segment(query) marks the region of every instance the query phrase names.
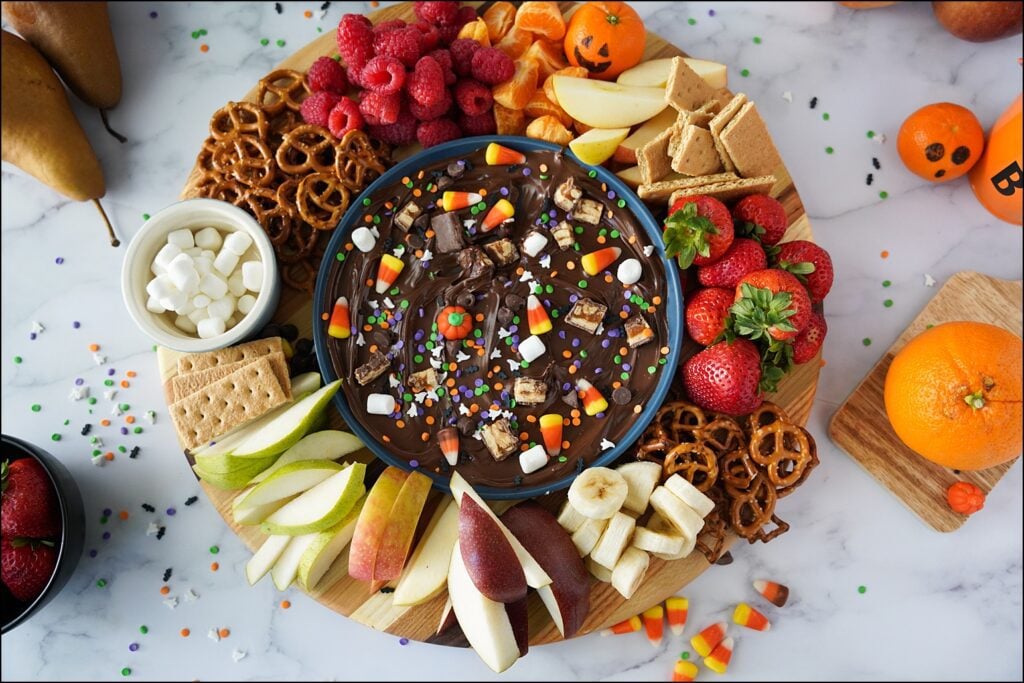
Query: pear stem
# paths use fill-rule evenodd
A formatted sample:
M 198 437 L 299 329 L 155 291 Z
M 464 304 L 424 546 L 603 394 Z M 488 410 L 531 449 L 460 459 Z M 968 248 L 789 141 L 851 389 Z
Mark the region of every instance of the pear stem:
M 111 127 L 108 120 L 106 110 L 100 109 L 100 113 L 103 124 L 109 134 L 123 144 L 127 141 L 127 138 L 113 129 Z
M 106 226 L 109 236 L 110 236 L 111 246 L 117 247 L 121 244 L 114 232 L 113 228 L 105 211 L 98 199 L 90 200 L 94 203 L 100 214 Z

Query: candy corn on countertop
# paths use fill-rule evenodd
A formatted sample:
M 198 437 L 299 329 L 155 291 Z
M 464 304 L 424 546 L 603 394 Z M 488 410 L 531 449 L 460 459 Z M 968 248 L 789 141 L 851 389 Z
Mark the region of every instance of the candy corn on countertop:
M 941 535 L 929 529 L 830 442 L 825 427 L 831 414 L 944 281 L 959 270 L 975 270 L 1007 279 L 1021 279 L 1022 232 L 995 220 L 977 204 L 966 182 L 933 186 L 904 170 L 894 145 L 901 120 L 925 102 L 947 100 L 969 106 L 987 128 L 1020 90 L 1020 36 L 986 44 L 960 42 L 938 27 L 927 4 L 856 13 L 832 3 L 658 3 L 635 3 L 648 27 L 695 56 L 728 64 L 730 87 L 756 101 L 806 206 L 816 238 L 833 256 L 837 280 L 826 309 L 829 328 L 823 369 L 809 428 L 817 440 L 821 465 L 805 487 L 779 505 L 794 529 L 771 545 L 735 545 L 732 564 L 711 569 L 683 592 L 688 604 L 666 604 L 659 647 L 651 645 L 645 614 L 625 633 L 536 648 L 502 679 L 623 680 L 717 679 L 690 639 L 720 621 L 729 627 L 707 656 L 729 663 L 721 680 L 948 678 L 1021 680 L 1022 466 L 1015 466 L 961 531 Z M 248 588 L 241 569 L 250 555 L 207 503 L 180 453 L 163 401 L 151 342 L 136 331 L 122 303 L 118 276 L 125 248 L 111 249 L 92 205 L 68 201 L 5 162 L 0 197 L 3 237 L 0 251 L 3 432 L 41 445 L 68 465 L 82 489 L 88 521 L 85 556 L 68 586 L 44 611 L 3 638 L 3 679 L 227 679 L 496 680 L 474 653 L 400 641 L 339 617 L 294 589 L 281 594 L 268 582 Z M 283 57 L 334 27 L 343 13 L 370 10 L 369 3 L 275 3 L 152 3 L 110 4 L 124 78 L 124 99 L 109 115 L 112 126 L 130 139 L 124 146 L 105 134 L 97 113 L 71 98 L 107 176 L 106 208 L 124 244 L 148 215 L 175 201 L 216 109 L 245 92 Z M 778 607 L 753 589 L 754 580 L 771 580 L 790 588 L 786 606 Z M 685 627 L 674 632 L 684 608 Z

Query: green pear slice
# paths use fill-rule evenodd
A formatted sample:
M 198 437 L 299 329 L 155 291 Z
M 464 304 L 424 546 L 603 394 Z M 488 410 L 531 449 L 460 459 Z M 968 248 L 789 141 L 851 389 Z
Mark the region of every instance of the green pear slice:
M 246 563 L 245 572 L 247 580 L 250 586 L 255 584 L 272 568 L 291 541 L 293 537 L 280 535 L 273 535 L 268 538 Z
M 253 487 L 249 494 L 234 504 L 236 508 L 245 509 L 263 505 L 304 492 L 343 469 L 342 465 L 328 460 L 309 460 L 293 462 L 279 469 L 264 481 Z
M 365 464 L 356 463 L 331 476 L 299 496 L 272 514 L 260 526 L 265 533 L 296 536 L 323 531 L 333 526 L 346 516 L 356 502 L 365 492 L 363 481 L 366 468 Z
M 459 507 L 452 498 L 440 505 L 425 530 L 422 539 L 410 558 L 393 595 L 393 603 L 397 606 L 412 606 L 425 603 L 440 593 L 445 588 L 451 559 L 451 554 L 458 537 L 458 517 Z
M 276 588 L 280 591 L 286 590 L 295 580 L 301 558 L 305 552 L 317 538 L 318 533 L 310 533 L 293 537 L 291 541 L 274 564 L 271 570 L 271 577 Z
M 307 434 L 294 445 L 284 452 L 272 466 L 252 479 L 251 484 L 256 484 L 261 482 L 281 468 L 293 462 L 309 460 L 337 460 L 342 457 L 365 447 L 359 439 L 350 433 L 336 430 L 324 430 Z
M 256 458 L 279 454 L 291 447 L 310 431 L 314 423 L 323 413 L 331 399 L 340 387 L 341 380 L 337 380 L 297 402 L 268 422 L 264 424 L 231 453 L 234 457 Z
M 356 503 L 349 512 L 339 523 L 327 530 L 319 533 L 301 557 L 298 568 L 297 579 L 301 588 L 308 592 L 315 588 L 322 578 L 352 540 L 357 520 L 366 499 L 364 495 Z
M 206 470 L 201 464 L 197 463 L 193 468 L 195 472 L 202 480 L 215 487 L 224 490 L 234 490 L 244 488 L 250 479 L 273 463 L 274 457 L 268 458 L 253 459 L 250 466 L 230 472 L 219 472 Z
M 232 508 L 232 515 L 233 519 L 237 524 L 250 526 L 259 524 L 263 521 L 271 514 L 292 500 L 296 496 L 292 496 L 261 505 L 249 508 L 241 509 L 234 506 L 237 501 L 245 496 L 251 491 L 253 487 L 243 490 L 233 501 Z
M 229 474 L 246 471 L 252 478 L 254 469 L 257 475 L 263 469 L 267 468 L 267 463 L 274 464 L 275 457 L 259 458 L 237 458 L 229 454 L 199 454 L 194 456 L 195 464 L 207 472 L 215 474 Z

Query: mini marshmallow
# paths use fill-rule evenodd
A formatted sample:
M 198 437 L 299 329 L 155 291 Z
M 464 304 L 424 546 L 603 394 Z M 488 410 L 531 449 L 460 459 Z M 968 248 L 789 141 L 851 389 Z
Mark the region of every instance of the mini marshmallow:
M 225 321 L 236 311 L 236 298 L 227 292 L 222 298 L 214 300 L 209 304 L 207 311 L 210 317 L 220 318 Z
M 200 256 L 207 258 L 212 262 L 216 256 L 216 251 L 208 249 L 203 249 Z
M 237 299 L 237 308 L 240 313 L 247 314 L 252 310 L 256 302 L 256 298 L 249 294 L 245 294 Z
M 213 267 L 213 259 L 201 255 L 193 259 L 193 266 L 200 277 L 210 272 Z
M 642 265 L 636 258 L 629 258 L 618 265 L 617 272 L 617 277 L 622 284 L 631 285 L 639 281 L 642 274 Z
M 174 325 L 179 329 L 188 334 L 195 334 L 197 331 L 197 325 L 190 319 L 188 317 L 179 315 L 176 319 Z
M 216 317 L 202 319 L 197 325 L 197 330 L 200 338 L 206 339 L 218 336 L 224 333 L 226 328 L 226 324 L 224 319 Z
M 216 251 L 221 247 L 223 240 L 221 234 L 216 228 L 210 227 L 205 227 L 195 233 L 194 240 L 195 244 L 202 249 Z
M 184 306 L 188 301 L 188 297 L 186 294 L 175 289 L 172 289 L 166 296 L 159 298 L 159 303 L 167 309 L 176 311 Z
M 547 464 L 549 458 L 543 445 L 538 444 L 524 452 L 520 453 L 519 459 L 522 471 L 527 475 L 542 468 Z
M 375 393 L 367 395 L 367 402 L 366 409 L 369 414 L 384 415 L 389 415 L 394 412 L 396 405 L 395 399 L 389 394 L 381 394 Z
M 522 247 L 523 252 L 532 258 L 537 256 L 546 246 L 548 242 L 547 236 L 537 231 L 533 231 L 523 240 Z
M 224 239 L 222 251 L 226 250 L 238 256 L 244 254 L 253 241 L 249 234 L 241 231 L 230 232 Z
M 170 232 L 167 237 L 167 243 L 172 244 L 183 250 L 194 247 L 195 245 L 193 233 L 190 229 L 183 228 Z
M 189 313 L 185 314 L 193 323 L 197 325 L 200 321 L 208 317 L 210 317 L 205 306 L 201 308 L 196 308 Z
M 365 227 L 360 227 L 352 232 L 351 237 L 352 241 L 359 250 L 365 253 L 369 252 L 375 247 L 376 239 L 371 231 Z
M 538 335 L 532 335 L 521 342 L 517 348 L 523 360 L 527 362 L 531 362 L 538 358 L 546 352 L 546 347 Z
M 211 303 L 211 299 L 206 295 L 201 293 L 194 296 L 192 300 L 192 305 L 196 308 L 203 308 L 207 307 Z
M 177 256 L 182 253 L 181 249 L 175 245 L 171 244 L 165 244 L 157 253 L 154 259 L 154 264 L 166 270 L 168 264 Z
M 152 279 L 146 286 L 146 293 L 159 300 L 168 296 L 176 289 L 168 275 L 164 274 Z
M 199 247 L 191 247 L 181 250 L 186 254 L 193 258 L 200 256 L 202 251 Z
M 226 242 L 224 248 L 219 252 L 214 260 L 213 265 L 214 269 L 220 272 L 226 278 L 232 274 L 238 264 L 239 256 L 230 250 Z
M 200 277 L 194 265 L 193 258 L 186 253 L 181 253 L 167 265 L 167 274 L 176 289 L 189 295 L 192 295 L 198 287 Z
M 167 309 L 162 306 L 157 299 L 152 296 L 149 296 L 146 305 L 147 310 L 155 314 L 160 314 L 164 313 Z
M 227 293 L 228 289 L 226 281 L 214 270 L 200 278 L 199 286 L 199 290 L 214 300 L 220 299 Z
M 175 310 L 176 314 L 188 316 L 197 308 L 192 304 L 191 299 L 186 296 L 184 304 L 180 307 Z
M 229 290 L 232 295 L 236 297 L 239 297 L 246 293 L 246 289 L 241 271 L 236 269 L 227 280 Z
M 261 291 L 263 280 L 263 269 L 261 264 L 257 261 L 245 261 L 241 267 L 242 279 L 246 289 L 257 293 Z

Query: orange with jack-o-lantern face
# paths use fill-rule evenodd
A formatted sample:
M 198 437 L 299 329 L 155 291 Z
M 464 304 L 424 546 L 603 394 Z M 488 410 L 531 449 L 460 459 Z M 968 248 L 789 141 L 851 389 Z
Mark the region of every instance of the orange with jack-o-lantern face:
M 984 147 L 984 133 L 978 119 L 967 109 L 959 105 L 944 102 L 927 105 L 909 115 L 900 128 L 897 139 L 897 150 L 905 166 L 913 173 L 932 182 L 941 183 L 950 181 L 967 173 L 980 158 Z
M 1016 99 L 1001 116 L 990 131 L 985 151 L 980 160 L 970 173 L 971 186 L 980 203 L 999 219 L 1018 225 L 1022 224 L 1024 216 L 1024 155 L 1022 146 L 1022 96 L 1018 95 Z
M 570 65 L 585 67 L 593 78 L 611 80 L 624 71 L 638 64 L 642 57 L 646 39 L 646 33 L 643 22 L 637 12 L 624 2 L 587 2 L 578 8 L 571 18 L 567 28 L 564 43 L 565 55 Z

